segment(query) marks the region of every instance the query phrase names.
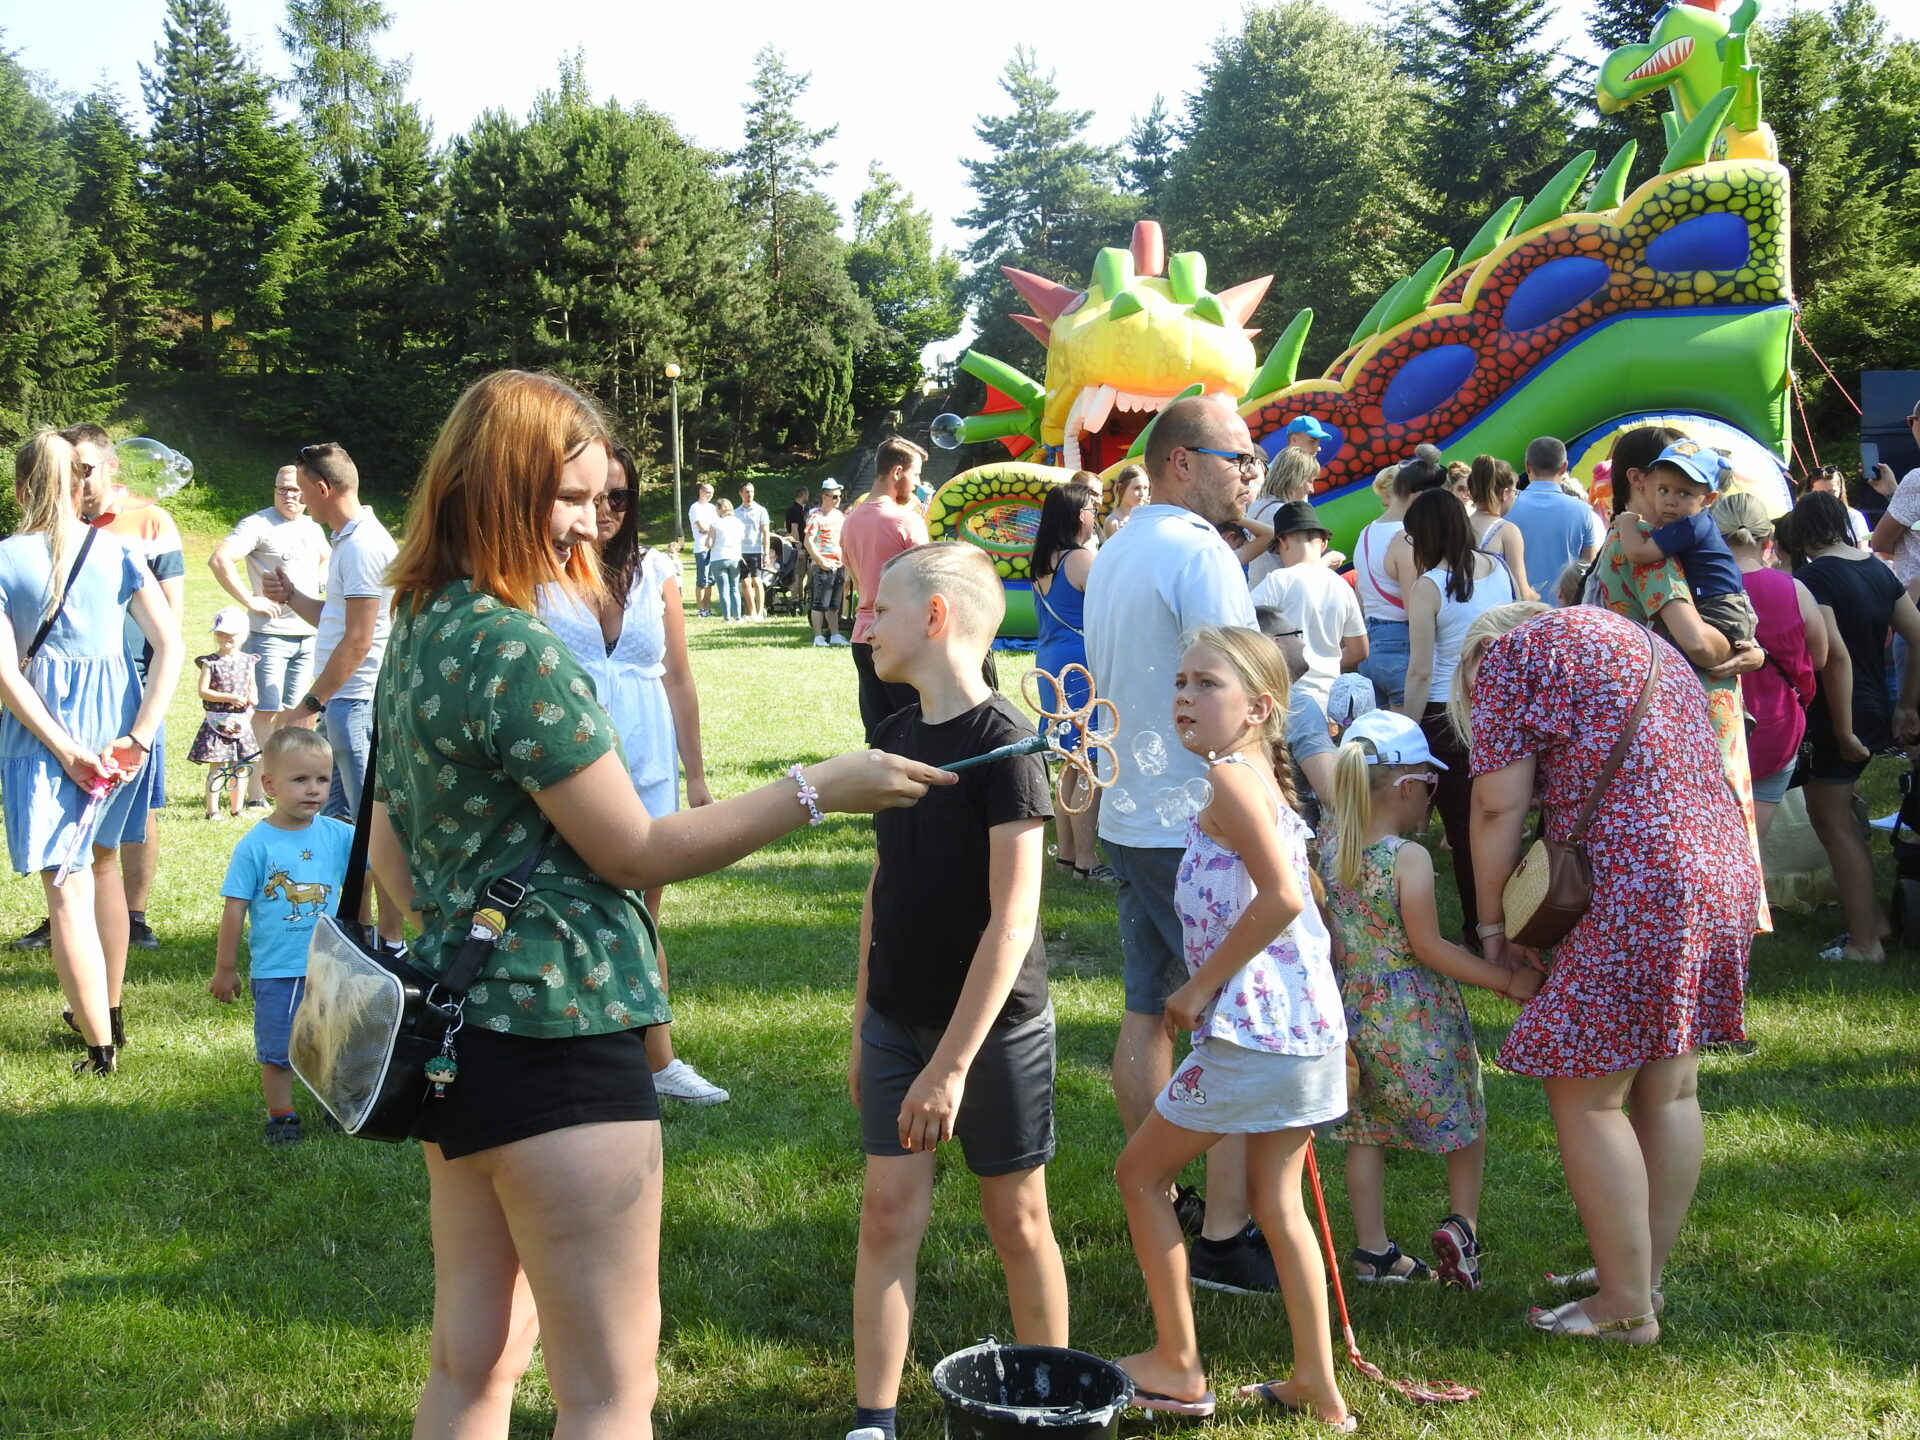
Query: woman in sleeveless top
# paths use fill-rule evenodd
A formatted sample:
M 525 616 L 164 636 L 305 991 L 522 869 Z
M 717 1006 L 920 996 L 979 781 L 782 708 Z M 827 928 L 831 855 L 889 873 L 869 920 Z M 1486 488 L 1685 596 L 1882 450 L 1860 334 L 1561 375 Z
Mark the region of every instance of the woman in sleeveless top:
M 1484 611 L 1515 602 L 1515 584 L 1501 562 L 1475 549 L 1465 511 L 1449 493 L 1419 495 L 1406 512 L 1406 531 L 1420 576 L 1407 594 L 1410 642 L 1406 697 L 1397 709 L 1422 725 L 1434 753 L 1446 766 L 1434 793 L 1443 820 L 1462 910 L 1464 945 L 1479 951 L 1478 923 L 1470 847 L 1471 780 L 1467 754 L 1447 718 L 1446 705 L 1467 627 Z
M 1725 495 L 1713 506 L 1712 515 L 1741 571 L 1743 583 L 1758 618 L 1756 639 L 1768 655 L 1768 663 L 1742 678 L 1742 698 L 1754 722 L 1748 743 L 1756 831 L 1763 844 L 1771 821 L 1790 784 L 1807 726 L 1806 708 L 1816 695 L 1816 674 L 1825 667 L 1831 647 L 1840 643 L 1807 586 L 1770 564 L 1774 524 L 1763 501 L 1749 492 Z
M 1507 462 L 1496 457 L 1482 454 L 1474 459 L 1467 483 L 1475 509 L 1469 518 L 1477 549 L 1503 561 L 1513 582 L 1518 600 L 1529 601 L 1539 598 L 1527 583 L 1523 536 L 1518 527 L 1505 518 L 1517 495 L 1517 474 Z
M 1295 501 L 1309 501 L 1320 467 L 1315 456 L 1289 446 L 1279 451 L 1270 461 L 1261 490 L 1247 510 L 1247 518 L 1261 522 L 1271 528 L 1276 513 L 1282 505 Z M 1246 568 L 1249 588 L 1255 588 L 1270 574 L 1281 567 L 1279 559 L 1270 548 L 1251 560 Z
M 1383 514 L 1360 532 L 1354 556 L 1356 588 L 1368 630 L 1369 654 L 1358 670 L 1373 682 L 1380 705 L 1395 708 L 1403 702 L 1409 650 L 1409 635 L 1403 591 L 1419 577 L 1404 535 L 1404 517 L 1414 498 L 1425 490 L 1444 487 L 1445 470 L 1421 458 L 1384 470 L 1373 486 L 1384 502 Z
M 1098 528 L 1098 497 L 1091 487 L 1075 480 L 1054 488 L 1044 501 L 1032 551 L 1031 570 L 1038 626 L 1036 667 L 1057 676 L 1069 664 L 1087 665 L 1083 618 L 1085 585 L 1095 554 L 1091 543 Z M 1078 804 L 1078 771 L 1063 766 L 1060 779 L 1062 802 L 1056 817 L 1056 862 L 1071 867 L 1078 878 L 1111 882 L 1114 873 L 1099 861 L 1096 832 L 1098 810 L 1097 797 L 1078 815 L 1068 813 L 1064 801 L 1070 793 Z M 1081 682 L 1067 685 L 1063 708 L 1076 708 L 1091 699 L 1090 688 Z M 1078 736 L 1068 736 L 1060 742 L 1071 749 Z
M 539 614 L 593 679 L 596 696 L 619 732 L 635 790 L 651 817 L 678 811 L 681 773 L 684 769 L 688 807 L 697 808 L 713 803 L 705 778 L 698 699 L 688 657 L 678 566 L 660 551 L 641 546 L 633 497 L 637 494 L 629 451 L 617 445 L 596 515 L 607 601 L 596 609 L 582 604 L 561 586 L 545 586 L 539 594 Z M 659 1093 L 700 1105 L 724 1102 L 730 1095 L 675 1056 L 670 1021 L 647 1029 L 647 1058 Z M 664 888 L 655 886 L 643 893 L 643 903 L 658 924 Z M 663 992 L 668 979 L 664 946 L 658 956 Z
M 1148 474 L 1141 465 L 1128 465 L 1117 474 L 1113 483 L 1114 503 L 1109 517 L 1101 528 L 1101 539 L 1110 539 L 1126 524 L 1134 508 L 1150 503 L 1151 488 Z

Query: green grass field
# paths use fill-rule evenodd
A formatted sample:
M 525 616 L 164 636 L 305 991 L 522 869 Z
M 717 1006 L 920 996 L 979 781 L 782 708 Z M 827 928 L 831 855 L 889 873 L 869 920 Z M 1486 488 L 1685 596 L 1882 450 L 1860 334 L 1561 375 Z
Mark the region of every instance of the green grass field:
M 242 824 L 200 820 L 199 773 L 183 761 L 200 708 L 183 686 L 168 735 L 174 803 L 162 819 L 161 881 L 151 915 L 165 948 L 135 957 L 126 1004 L 132 1041 L 119 1077 L 78 1082 L 46 954 L 0 954 L 0 1436 L 204 1439 L 404 1436 L 425 1371 L 431 1302 L 425 1178 L 417 1152 L 321 1134 L 297 1150 L 265 1150 L 248 1012 L 209 999 L 219 880 Z M 1551 1298 L 1538 1277 L 1588 1263 L 1537 1084 L 1490 1071 L 1491 1149 L 1484 1219 L 1488 1286 L 1472 1297 L 1429 1289 L 1352 1296 L 1362 1347 L 1392 1374 L 1468 1383 L 1485 1393 L 1468 1405 L 1421 1410 L 1355 1375 L 1347 1391 L 1367 1433 L 1387 1437 L 1894 1437 L 1920 1435 L 1915 1333 L 1920 1327 L 1920 987 L 1908 956 L 1878 970 L 1822 966 L 1812 952 L 1840 924 L 1831 911 L 1792 918 L 1756 946 L 1750 1014 L 1758 1058 L 1706 1063 L 1707 1157 L 1700 1197 L 1667 1280 L 1666 1339 L 1635 1352 L 1536 1338 L 1521 1327 L 1526 1306 Z M 786 840 L 720 875 L 670 890 L 666 915 L 680 1050 L 735 1095 L 730 1105 L 667 1112 L 661 1432 L 664 1436 L 838 1438 L 850 1424 L 849 1314 L 861 1157 L 843 1082 L 858 905 L 870 849 L 865 822 L 839 819 Z M 1059 1155 L 1049 1179 L 1073 1292 L 1074 1343 L 1107 1355 L 1142 1348 L 1151 1328 L 1110 1171 L 1121 1141 L 1106 1070 L 1121 999 L 1111 891 L 1049 878 L 1043 913 L 1060 1026 Z M 691 621 L 715 793 L 730 794 L 857 742 L 850 658 L 806 646 L 796 621 L 726 629 Z M 927 1368 L 943 1354 L 1010 1327 L 969 1178 L 955 1156 L 943 1158 L 901 1425 L 916 1440 L 941 1433 Z M 1284 1372 L 1289 1341 L 1278 1301 L 1200 1294 L 1197 1316 L 1216 1391 Z M 1417 1249 L 1446 1208 L 1440 1163 L 1402 1157 L 1389 1180 L 1392 1231 Z M 215 599 L 203 539 L 190 539 L 188 655 L 203 653 Z M 1231 1402 L 1192 1437 L 1310 1432 Z M 37 886 L 18 879 L 0 888 L 0 935 L 19 934 L 41 913 Z M 513 1435 L 546 1435 L 552 1408 L 538 1365 L 521 1388 Z M 1475 991 L 1482 1054 L 1493 1054 L 1512 1012 Z M 1321 1145 L 1338 1235 L 1347 1243 L 1338 1147 Z M 1880 765 L 1875 810 L 1887 809 L 1891 765 Z

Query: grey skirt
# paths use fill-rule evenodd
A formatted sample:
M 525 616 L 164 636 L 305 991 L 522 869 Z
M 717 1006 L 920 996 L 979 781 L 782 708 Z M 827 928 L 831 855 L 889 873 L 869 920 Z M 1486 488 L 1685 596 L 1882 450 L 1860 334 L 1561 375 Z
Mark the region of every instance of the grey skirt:
M 1155 1100 L 1158 1113 L 1172 1124 L 1195 1131 L 1218 1134 L 1263 1133 L 1328 1124 L 1348 1111 L 1344 1046 L 1317 1056 L 1278 1054 L 1242 1047 L 1214 1037 L 1197 1041 L 1191 1053 L 1175 1067 L 1173 1079 Z

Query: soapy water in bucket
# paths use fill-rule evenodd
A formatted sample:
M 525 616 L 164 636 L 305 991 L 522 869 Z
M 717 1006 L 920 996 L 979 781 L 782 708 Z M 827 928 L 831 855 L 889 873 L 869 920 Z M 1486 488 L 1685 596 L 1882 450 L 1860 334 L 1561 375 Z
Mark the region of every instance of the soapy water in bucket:
M 946 1407 L 946 1434 L 959 1440 L 1005 1440 L 1043 1430 L 1050 1440 L 1089 1440 L 1117 1435 L 1119 1416 L 1132 1392 L 1131 1382 L 1116 1365 L 1091 1355 L 1064 1348 L 1000 1344 L 992 1339 L 943 1359 L 934 1369 L 932 1380 Z

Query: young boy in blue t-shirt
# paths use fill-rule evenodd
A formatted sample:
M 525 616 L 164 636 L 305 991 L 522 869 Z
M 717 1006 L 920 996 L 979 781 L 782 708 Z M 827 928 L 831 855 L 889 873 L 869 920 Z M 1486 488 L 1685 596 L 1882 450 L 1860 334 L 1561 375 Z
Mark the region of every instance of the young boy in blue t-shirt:
M 350 825 L 318 813 L 328 798 L 334 760 L 330 744 L 311 730 L 293 727 L 276 730 L 263 749 L 261 782 L 273 811 L 242 838 L 231 857 L 221 891 L 226 901 L 218 933 L 215 971 L 207 988 L 216 999 L 231 1004 L 239 989 L 237 962 L 242 929 L 248 929 L 250 987 L 253 999 L 256 1052 L 268 1114 L 264 1139 L 270 1147 L 297 1144 L 302 1139 L 301 1122 L 293 1104 L 293 1077 L 288 1058 L 289 1032 L 304 991 L 308 948 L 319 913 L 337 914 L 337 894 L 346 873 L 353 835 Z
M 1644 531 L 1642 517 L 1628 509 L 1617 516 L 1613 527 L 1626 558 L 1636 565 L 1656 565 L 1669 558 L 1679 562 L 1701 619 L 1737 647 L 1754 639 L 1758 624 L 1739 567 L 1708 510 L 1733 472 L 1723 456 L 1688 439 L 1667 446 L 1647 471 L 1658 526 Z

